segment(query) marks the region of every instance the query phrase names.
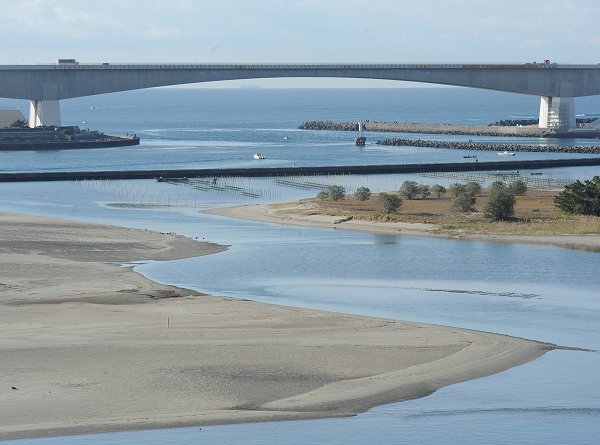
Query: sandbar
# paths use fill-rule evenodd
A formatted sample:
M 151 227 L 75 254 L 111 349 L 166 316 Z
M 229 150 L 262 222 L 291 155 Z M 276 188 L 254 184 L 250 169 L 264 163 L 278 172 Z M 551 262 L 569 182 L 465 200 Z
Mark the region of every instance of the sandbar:
M 377 405 L 424 396 L 446 385 L 493 374 L 534 359 L 552 349 L 552 345 L 502 335 L 441 326 L 273 305 L 220 296 L 207 296 L 191 290 L 156 283 L 117 263 L 138 260 L 169 260 L 219 252 L 226 248 L 171 234 L 15 214 L 0 214 L 0 439 L 110 431 L 354 415 Z
M 306 213 L 307 207 L 302 201 L 272 205 L 264 204 L 212 209 L 203 212 L 212 214 L 236 218 L 277 224 L 359 231 L 387 235 L 407 235 L 470 240 L 547 245 L 584 250 L 600 251 L 600 234 L 582 234 L 522 235 L 483 233 L 468 233 L 457 230 L 442 230 L 439 226 L 429 223 L 395 222 L 380 222 L 346 218 L 315 213 L 311 214 Z

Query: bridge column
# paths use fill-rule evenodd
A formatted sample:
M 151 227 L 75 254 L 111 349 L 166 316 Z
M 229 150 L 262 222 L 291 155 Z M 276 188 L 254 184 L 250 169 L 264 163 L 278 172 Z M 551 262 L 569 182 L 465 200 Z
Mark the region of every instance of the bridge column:
M 544 128 L 560 130 L 564 130 L 576 128 L 576 122 L 574 101 L 574 97 L 541 97 L 539 119 L 539 128 Z
M 29 117 L 29 127 L 34 128 L 40 126 L 61 126 L 61 121 L 59 101 L 57 100 L 30 100 Z

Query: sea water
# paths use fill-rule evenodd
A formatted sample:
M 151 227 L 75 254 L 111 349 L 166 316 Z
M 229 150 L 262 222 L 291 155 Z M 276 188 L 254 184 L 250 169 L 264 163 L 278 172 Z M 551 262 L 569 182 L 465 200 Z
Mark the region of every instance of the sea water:
M 260 166 L 271 167 L 421 163 L 438 162 L 465 162 L 463 155 L 477 153 L 479 161 L 502 161 L 494 151 L 451 150 L 377 145 L 375 141 L 391 137 L 391 133 L 367 133 L 367 146 L 354 147 L 354 133 L 346 132 L 297 130 L 301 122 L 318 119 L 355 121 L 361 119 L 405 122 L 434 122 L 484 125 L 508 117 L 535 116 L 539 107 L 538 97 L 455 88 L 450 89 L 300 90 L 185 90 L 172 88 L 128 92 L 65 100 L 61 101 L 63 124 L 100 130 L 109 134 L 137 134 L 143 140 L 140 146 L 86 150 L 0 152 L 0 172 L 87 170 L 213 168 Z M 427 139 L 471 140 L 485 142 L 499 141 L 546 145 L 560 143 L 551 139 L 499 138 L 479 136 L 420 135 L 399 135 Z M 588 116 L 600 110 L 599 98 L 577 98 L 577 111 Z M 540 159 L 568 157 L 585 157 L 591 155 L 555 153 L 520 153 L 515 159 Z M 27 103 L 23 101 L 0 100 L 0 107 L 20 107 L 24 113 Z M 568 145 L 596 144 L 595 140 L 572 139 L 559 142 Z M 256 161 L 251 156 L 256 152 L 264 153 L 267 159 Z
M 276 303 L 479 329 L 594 350 L 600 349 L 600 253 L 552 247 L 367 234 L 339 230 L 291 227 L 237 220 L 199 213 L 203 208 L 278 201 L 316 195 L 316 190 L 294 188 L 266 180 L 251 180 L 243 186 L 261 192 L 259 197 L 212 189 L 200 190 L 148 181 L 0 184 L 1 209 L 174 232 L 232 246 L 226 253 L 170 262 L 143 264 L 136 269 L 152 279 L 213 293 Z M 23 153 L 7 155 L 2 169 L 20 171 L 105 168 L 118 169 L 125 164 L 174 167 L 189 162 L 210 163 L 220 156 L 223 165 L 252 164 L 247 155 L 266 144 L 287 161 L 298 159 L 332 165 L 349 160 L 359 163 L 361 154 L 341 132 L 291 132 L 300 121 L 325 118 L 350 120 L 355 113 L 372 120 L 448 121 L 458 123 L 488 121 L 535 113 L 537 104 L 527 97 L 453 89 L 437 91 L 312 91 L 202 91 L 154 90 L 64 101 L 63 119 L 88 121 L 106 106 L 107 111 L 91 126 L 110 133 L 133 131 L 142 136 L 142 146 L 119 150 L 80 150 L 50 153 Z M 24 440 L 15 443 L 93 444 L 166 443 L 322 444 L 405 443 L 468 444 L 595 443 L 600 434 L 600 356 L 597 352 L 553 351 L 532 362 L 493 376 L 446 387 L 423 399 L 378 407 L 352 418 L 175 429 Z M 384 190 L 393 188 L 405 178 L 352 177 L 344 179 L 348 187 L 367 184 Z M 308 140 L 289 147 L 279 140 L 283 133 Z M 589 173 L 578 169 L 564 169 L 557 173 L 573 177 Z M 369 152 L 373 159 L 402 156 L 397 153 Z M 586 114 L 600 110 L 600 103 L 590 100 Z M 435 149 L 432 156 L 443 159 L 449 152 Z M 170 206 L 153 207 L 146 205 L 158 199 Z

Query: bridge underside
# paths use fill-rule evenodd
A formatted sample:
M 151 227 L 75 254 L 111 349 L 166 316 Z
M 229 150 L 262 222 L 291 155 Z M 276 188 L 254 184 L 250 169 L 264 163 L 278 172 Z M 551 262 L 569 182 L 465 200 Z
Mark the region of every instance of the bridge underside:
M 575 127 L 574 97 L 600 94 L 600 65 L 516 64 L 509 65 L 441 64 L 354 64 L 342 65 L 320 64 L 259 64 L 133 65 L 82 65 L 74 64 L 63 65 L 0 66 L 0 97 L 27 99 L 31 101 L 29 122 L 31 126 L 60 124 L 59 100 L 76 97 L 163 86 L 229 80 L 293 77 L 319 77 L 396 80 L 468 87 L 534 95 L 542 98 L 540 108 L 540 127 L 561 130 Z

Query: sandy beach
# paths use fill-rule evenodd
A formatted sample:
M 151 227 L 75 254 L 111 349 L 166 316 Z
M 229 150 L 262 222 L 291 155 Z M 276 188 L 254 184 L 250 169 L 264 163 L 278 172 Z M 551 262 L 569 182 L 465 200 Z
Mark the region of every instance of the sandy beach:
M 12 214 L 0 214 L 0 439 L 148 428 L 353 415 L 376 405 L 423 396 L 445 385 L 496 373 L 539 357 L 555 346 L 501 335 L 453 328 L 272 305 L 219 296 L 206 296 L 190 290 L 153 283 L 119 262 L 175 259 L 220 252 L 226 247 L 196 241 L 172 234 Z
M 554 245 L 560 247 L 588 250 L 600 251 L 600 235 L 596 234 L 583 235 L 579 234 L 533 235 L 489 234 L 466 233 L 455 230 L 451 231 L 443 231 L 435 224 L 400 222 L 377 222 L 354 219 L 347 220 L 343 217 L 318 214 L 306 214 L 307 206 L 300 201 L 273 205 L 258 205 L 212 209 L 206 212 L 218 215 L 277 224 L 361 231 L 379 234 L 428 236 L 432 237 L 516 243 Z

